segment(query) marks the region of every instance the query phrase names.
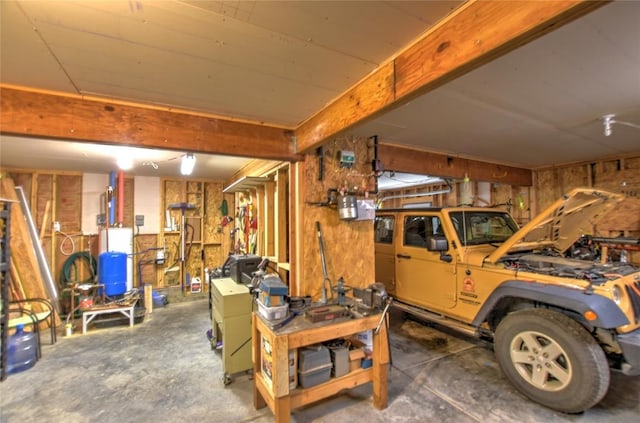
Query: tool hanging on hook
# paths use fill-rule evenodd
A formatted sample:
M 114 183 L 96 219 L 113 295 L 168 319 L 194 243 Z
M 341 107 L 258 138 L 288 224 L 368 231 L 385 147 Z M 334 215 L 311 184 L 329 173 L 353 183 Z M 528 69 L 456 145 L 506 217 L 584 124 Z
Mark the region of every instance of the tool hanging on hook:
M 322 233 L 321 229 L 320 222 L 316 221 L 317 237 L 318 235 L 320 253 L 321 257 L 321 261 L 323 273 L 322 294 L 322 298 L 321 302 L 324 304 L 327 303 L 327 292 L 329 292 L 330 298 L 333 299 L 333 288 L 332 283 L 328 275 L 324 249 Z M 327 282 L 329 286 L 327 291 Z

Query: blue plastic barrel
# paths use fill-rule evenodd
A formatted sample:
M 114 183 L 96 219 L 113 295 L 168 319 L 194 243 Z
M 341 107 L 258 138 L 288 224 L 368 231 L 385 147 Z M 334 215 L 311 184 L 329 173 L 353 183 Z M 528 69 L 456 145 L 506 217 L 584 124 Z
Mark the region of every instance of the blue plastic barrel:
M 7 344 L 7 374 L 14 374 L 28 369 L 34 366 L 37 360 L 37 335 L 33 332 L 24 332 L 24 326 L 18 323 L 16 332 L 9 337 Z
M 98 282 L 104 285 L 105 293 L 108 296 L 114 296 L 124 294 L 126 291 L 127 277 L 127 257 L 126 253 L 116 252 L 104 252 L 99 255 L 98 262 Z

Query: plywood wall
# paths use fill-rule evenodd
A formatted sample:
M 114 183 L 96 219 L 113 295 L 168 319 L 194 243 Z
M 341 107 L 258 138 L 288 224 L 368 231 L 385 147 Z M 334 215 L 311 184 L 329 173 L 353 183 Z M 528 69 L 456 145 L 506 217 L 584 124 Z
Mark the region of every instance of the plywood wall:
M 583 187 L 590 187 L 602 189 L 624 194 L 626 197 L 624 201 L 598 223 L 592 230 L 592 235 L 604 237 L 621 237 L 640 238 L 640 155 L 622 158 L 606 160 L 590 163 L 543 169 L 534 172 L 535 189 L 538 211 L 543 210 L 564 193 L 574 188 Z M 634 263 L 640 263 L 640 252 L 634 250 L 630 255 L 630 261 Z
M 322 177 L 320 181 L 320 162 L 317 154 L 307 154 L 304 163 L 303 219 L 301 223 L 303 256 L 301 270 L 302 275 L 298 275 L 299 295 L 313 295 L 315 300 L 320 299 L 323 282 L 323 274 L 316 222 L 320 223 L 324 246 L 328 275 L 335 286 L 339 277 L 344 278 L 344 284 L 356 287 L 365 287 L 374 282 L 374 265 L 373 221 L 345 221 L 339 219 L 336 207 L 319 206 L 312 204 L 327 201 L 328 190 L 334 188 L 357 192 L 359 200 L 364 198 L 364 191 L 374 190 L 374 181 L 371 175 L 372 148 L 367 139 L 357 138 L 338 138 L 323 145 L 322 158 L 323 166 Z M 355 152 L 356 164 L 352 169 L 340 168 L 338 154 L 342 149 Z
M 76 262 L 71 276 L 72 282 L 83 282 L 92 276 L 90 270 L 82 259 L 76 259 L 76 253 L 87 252 L 97 260 L 99 253 L 99 236 L 82 232 L 82 187 L 83 177 L 82 173 L 15 170 L 8 170 L 8 175 L 14 180 L 16 185 L 22 186 L 30 206 L 37 229 L 42 235 L 41 242 L 55 281 L 61 292 L 65 287 L 60 278 L 68 262 Z M 189 251 L 186 268 L 192 277 L 204 277 L 203 267 L 215 268 L 223 263 L 229 248 L 228 233 L 221 226 L 222 182 L 216 181 L 167 181 L 162 190 L 166 195 L 164 204 L 186 201 L 197 203 L 199 217 L 202 209 L 203 238 L 200 244 L 194 244 Z M 134 227 L 134 288 L 141 283 L 150 283 L 155 287 L 163 287 L 165 282 L 154 261 L 158 246 L 162 248 L 163 242 L 158 233 L 139 233 L 135 230 L 134 219 L 136 212 L 134 201 L 135 178 L 125 176 L 124 189 L 124 227 Z M 180 237 L 169 234 L 167 246 L 172 255 L 169 259 L 174 260 L 180 256 L 174 242 Z M 53 221 L 60 221 L 62 232 L 58 233 L 51 232 Z M 164 210 L 160 219 L 164 226 Z M 231 197 L 230 211 L 233 206 Z
M 574 188 L 583 187 L 590 187 L 608 190 L 613 192 L 625 194 L 626 198 L 619 206 L 602 220 L 594 230 L 601 236 L 621 236 L 640 237 L 640 156 L 630 157 L 561 167 L 557 167 L 538 170 L 534 174 L 536 198 L 538 208 L 538 212 L 543 210 L 563 194 Z

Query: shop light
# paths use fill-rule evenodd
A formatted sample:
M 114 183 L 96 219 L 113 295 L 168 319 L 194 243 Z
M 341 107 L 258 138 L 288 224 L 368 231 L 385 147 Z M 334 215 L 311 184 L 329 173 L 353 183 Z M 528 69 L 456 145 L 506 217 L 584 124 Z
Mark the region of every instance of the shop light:
M 617 124 L 626 126 L 638 129 L 640 129 L 640 124 L 636 124 L 631 122 L 616 120 L 615 118 L 615 114 L 609 114 L 602 116 L 603 129 L 604 135 L 608 137 L 612 134 L 612 128 L 613 124 Z
M 180 170 L 181 174 L 186 176 L 190 175 L 193 171 L 195 164 L 195 160 L 196 162 L 195 156 L 191 153 L 186 153 L 182 158 L 182 160 Z

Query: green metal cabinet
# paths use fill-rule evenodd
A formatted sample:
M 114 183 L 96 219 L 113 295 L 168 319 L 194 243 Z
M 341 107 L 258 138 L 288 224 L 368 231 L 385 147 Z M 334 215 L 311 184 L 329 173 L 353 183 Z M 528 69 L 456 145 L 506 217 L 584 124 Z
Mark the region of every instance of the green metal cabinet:
M 211 292 L 213 313 L 212 330 L 213 334 L 212 347 L 216 348 L 218 342 L 222 342 L 221 354 L 224 375 L 222 380 L 225 385 L 231 383 L 231 374 L 251 370 L 253 366 L 251 354 L 251 315 L 253 308 L 253 298 L 248 288 L 244 285 L 237 283 L 230 278 L 213 279 Z

